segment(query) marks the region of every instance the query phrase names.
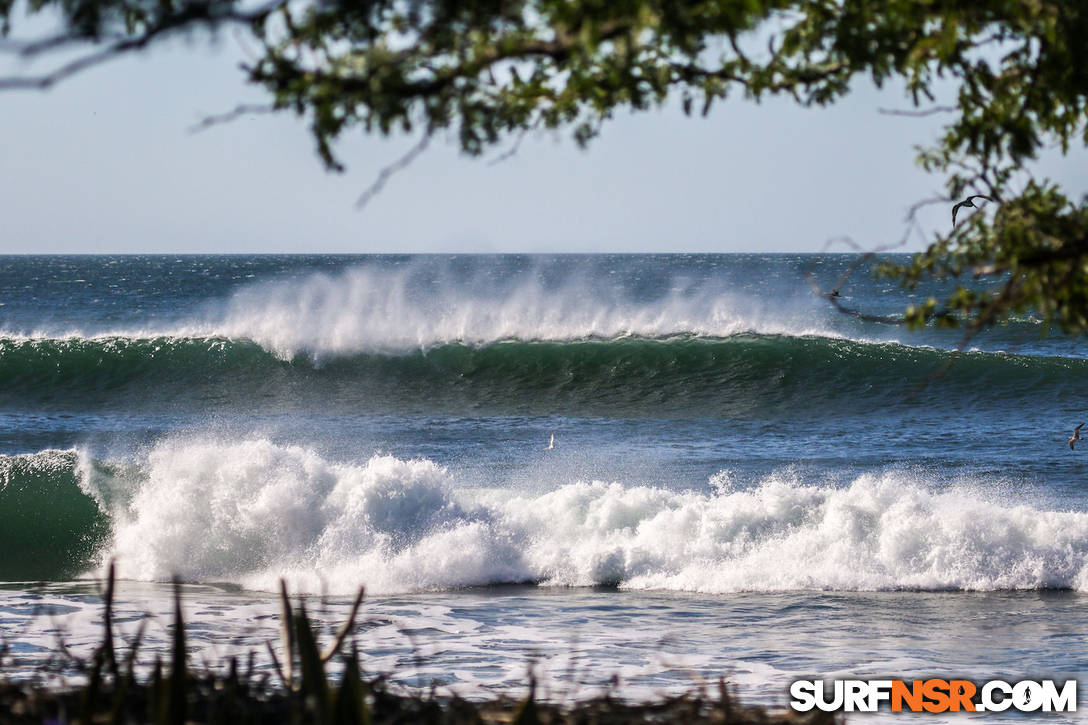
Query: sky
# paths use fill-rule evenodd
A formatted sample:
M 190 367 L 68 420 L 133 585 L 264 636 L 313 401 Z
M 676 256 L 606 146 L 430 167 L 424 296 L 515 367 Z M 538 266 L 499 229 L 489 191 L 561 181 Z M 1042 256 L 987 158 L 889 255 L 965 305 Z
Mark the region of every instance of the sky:
M 717 105 L 708 118 L 686 118 L 675 103 L 640 115 L 621 110 L 586 151 L 578 148 L 566 131 L 527 136 L 514 156 L 500 163 L 461 155 L 452 139 L 440 137 L 361 211 L 354 203 L 380 170 L 416 143 L 412 138 L 383 139 L 354 132 L 337 148 L 349 171 L 340 175 L 324 171 L 304 121 L 288 114 L 247 118 L 194 133 L 190 127 L 208 115 L 267 100 L 259 88 L 247 86 L 237 66 L 244 56 L 235 39 L 223 35 L 215 44 L 202 37 L 179 39 L 78 75 L 47 91 L 0 91 L 0 253 L 562 252 L 779 252 L 850 251 L 835 239 L 846 237 L 865 250 L 896 242 L 903 236 L 905 211 L 916 201 L 942 193 L 942 180 L 915 167 L 915 146 L 935 139 L 942 119 L 881 115 L 879 108 L 906 108 L 902 94 L 860 84 L 849 97 L 828 109 L 801 109 L 785 99 L 753 104 L 737 96 Z M 1044 160 L 1041 171 L 1082 192 L 1088 185 L 1087 155 Z M 920 219 L 930 234 L 950 223 L 950 208 L 932 207 Z M 40 72 L 45 66 L 8 65 L 4 71 Z M 903 251 L 923 249 L 925 238 L 915 235 Z

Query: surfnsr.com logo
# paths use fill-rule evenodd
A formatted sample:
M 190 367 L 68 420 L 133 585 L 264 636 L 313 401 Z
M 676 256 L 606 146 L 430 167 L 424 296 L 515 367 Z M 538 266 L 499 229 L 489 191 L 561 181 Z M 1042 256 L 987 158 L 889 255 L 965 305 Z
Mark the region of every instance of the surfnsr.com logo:
M 815 708 L 823 711 L 874 712 L 886 706 L 893 712 L 1002 712 L 1010 709 L 1023 712 L 1076 712 L 1077 682 L 1072 679 L 1059 684 L 1052 680 L 1024 680 L 1012 683 L 994 679 L 978 685 L 968 680 L 934 678 L 926 680 L 835 680 L 827 682 L 819 680 L 797 680 L 790 685 L 791 706 L 795 711 L 808 712 Z

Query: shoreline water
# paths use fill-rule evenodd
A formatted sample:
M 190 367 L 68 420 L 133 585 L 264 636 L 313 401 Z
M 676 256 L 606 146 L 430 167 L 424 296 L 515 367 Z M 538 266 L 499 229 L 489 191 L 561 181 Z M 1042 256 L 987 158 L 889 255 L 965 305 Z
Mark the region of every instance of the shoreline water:
M 58 643 L 64 657 L 57 661 L 77 670 L 84 681 L 78 686 L 63 682 L 47 688 L 38 683 L 19 683 L 5 677 L 10 646 L 0 647 L 0 723 L 52 723 L 112 721 L 167 723 L 289 722 L 323 725 L 366 725 L 408 722 L 539 725 L 555 723 L 718 723 L 722 725 L 775 722 L 832 724 L 838 719 L 820 711 L 805 717 L 786 711 L 769 715 L 765 709 L 738 702 L 732 688 L 719 677 L 715 699 L 704 682 L 680 694 L 635 704 L 617 696 L 618 678 L 603 693 L 586 697 L 566 688 L 558 698 L 548 689 L 541 698 L 536 668 L 531 666 L 526 677 L 528 691 L 518 699 L 502 694 L 466 700 L 455 692 L 439 694 L 437 681 L 412 686 L 383 675 L 367 674 L 362 667 L 368 655 L 360 654 L 357 638 L 362 591 L 327 645 L 321 643 L 321 625 L 307 614 L 316 602 L 302 598 L 292 601 L 281 587 L 279 658 L 271 640 L 265 640 L 271 666 L 255 666 L 255 650 L 220 656 L 219 660 L 193 667 L 189 644 L 195 628 L 187 624 L 181 585 L 173 584 L 173 615 L 168 653 L 156 653 L 153 667 L 139 666 L 147 619 L 142 620 L 134 638 L 117 642 L 114 568 L 110 566 L 105 587 L 99 642 L 86 658 Z M 422 656 L 417 649 L 413 655 L 418 664 Z
M 1071 679 L 1088 669 L 1073 653 L 1088 652 L 1088 595 L 1070 591 L 975 592 L 796 592 L 717 595 L 507 585 L 438 592 L 367 597 L 359 613 L 358 642 L 366 657 L 366 670 L 405 686 L 426 688 L 437 682 L 442 693 L 473 699 L 497 696 L 524 697 L 530 665 L 540 681 L 538 696 L 547 701 L 553 693 L 591 697 L 609 691 L 634 702 L 681 694 L 697 683 L 725 676 L 743 702 L 772 708 L 786 702 L 788 684 L 795 679 L 844 677 L 901 679 L 955 676 L 973 680 L 1038 678 Z M 102 637 L 101 599 L 97 582 L 0 586 L 0 604 L 6 631 L 25 632 L 10 640 L 17 681 L 31 681 L 62 631 L 71 651 L 87 657 Z M 256 651 L 258 670 L 270 671 L 265 644 L 280 637 L 277 594 L 245 591 L 231 585 L 190 584 L 182 587 L 184 612 L 193 625 L 189 645 L 193 661 L 224 662 L 226 657 Z M 131 639 L 145 614 L 151 617 L 144 635 L 144 669 L 169 652 L 172 585 L 119 581 L 114 609 L 119 631 Z M 329 637 L 350 610 L 350 598 L 306 596 L 315 626 Z M 1070 656 L 1065 667 L 1055 668 L 1048 649 L 1059 641 Z

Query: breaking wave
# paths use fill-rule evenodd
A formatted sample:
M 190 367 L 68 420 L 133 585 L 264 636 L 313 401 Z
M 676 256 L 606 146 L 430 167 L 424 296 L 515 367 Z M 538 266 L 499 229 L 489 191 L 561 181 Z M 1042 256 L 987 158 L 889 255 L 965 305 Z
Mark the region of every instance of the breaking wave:
M 724 339 L 683 335 L 660 339 L 626 338 L 545 342 L 507 341 L 479 346 L 457 343 L 396 353 L 359 353 L 317 363 L 305 355 L 286 361 L 252 342 L 215 338 L 0 339 L 0 378 L 10 382 L 0 390 L 0 404 L 41 407 L 139 409 L 249 410 L 305 404 L 325 410 L 405 411 L 424 410 L 630 415 L 742 416 L 790 409 L 820 409 L 827 413 L 871 410 L 894 405 L 1006 405 L 1015 401 L 1034 401 L 1041 395 L 1061 396 L 1068 387 L 1079 388 L 1088 376 L 1088 361 L 1075 358 L 1022 356 L 982 352 L 964 353 L 946 370 L 953 354 L 938 349 L 820 337 L 739 334 Z M 921 384 L 940 372 L 927 388 Z
M 348 593 L 362 583 L 373 593 L 407 592 L 514 582 L 709 592 L 808 590 L 919 590 L 1088 589 L 1088 513 L 1049 511 L 1022 500 L 1004 500 L 979 486 L 939 485 L 896 471 L 862 475 L 841 486 L 811 485 L 779 472 L 743 488 L 718 475 L 703 491 L 680 491 L 597 480 L 542 486 L 543 493 L 460 489 L 453 473 L 427 459 L 403 460 L 381 454 L 357 463 L 332 462 L 309 449 L 256 439 L 227 443 L 207 440 L 167 439 L 130 467 L 84 460 L 71 451 L 5 459 L 2 496 L 42 508 L 27 539 L 41 550 L 27 553 L 36 578 L 61 577 L 95 548 L 97 561 L 116 556 L 123 577 L 155 581 L 177 575 L 193 581 L 231 581 L 252 589 L 273 590 L 280 575 L 302 590 Z M 60 549 L 53 535 L 63 529 L 73 557 L 57 570 Z M 62 519 L 46 505 L 45 496 L 79 515 Z M 0 531 L 8 532 L 13 513 L 4 506 Z
M 87 478 L 81 473 L 78 455 L 75 451 L 48 450 L 37 453 L 0 457 L 0 549 L 4 554 L 0 559 L 0 581 L 71 578 L 91 567 L 109 535 L 109 520 L 104 508 L 82 484 Z

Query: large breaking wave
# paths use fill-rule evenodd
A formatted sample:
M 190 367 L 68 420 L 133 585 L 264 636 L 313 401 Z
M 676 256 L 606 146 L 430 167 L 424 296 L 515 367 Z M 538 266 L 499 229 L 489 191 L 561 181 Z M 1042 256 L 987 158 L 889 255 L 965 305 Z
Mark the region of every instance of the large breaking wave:
M 904 472 L 866 473 L 840 486 L 809 485 L 786 473 L 776 473 L 742 488 L 717 475 L 704 491 L 678 491 L 599 480 L 541 484 L 542 493 L 462 489 L 450 471 L 426 459 L 403 460 L 381 454 L 356 463 L 333 462 L 308 449 L 256 439 L 229 442 L 178 438 L 163 440 L 141 460 L 127 466 L 91 461 L 72 452 L 44 452 L 34 456 L 1 459 L 6 472 L 0 497 L 38 506 L 46 496 L 56 508 L 22 525 L 27 578 L 67 577 L 73 567 L 115 556 L 124 577 L 154 581 L 178 575 L 193 581 L 231 581 L 252 589 L 272 590 L 281 575 L 303 590 L 349 592 L 362 583 L 373 593 L 406 592 L 513 582 L 709 592 L 798 590 L 978 590 L 1060 588 L 1088 589 L 1088 513 L 1052 511 L 969 484 L 941 485 Z M 0 506 L 0 531 L 7 532 L 26 507 Z
M 792 286 L 769 296 L 719 283 L 688 281 L 681 277 L 658 280 L 640 295 L 612 278 L 575 273 L 547 281 L 542 274 L 521 273 L 508 277 L 484 268 L 466 277 L 417 265 L 403 269 L 366 267 L 346 270 L 336 275 L 312 274 L 296 280 L 268 281 L 238 288 L 228 298 L 211 298 L 179 319 L 148 320 L 139 327 L 113 327 L 103 321 L 74 326 L 63 322 L 39 323 L 32 330 L 8 330 L 4 336 L 12 340 L 115 339 L 142 340 L 217 338 L 252 342 L 285 361 L 305 356 L 316 363 L 345 356 L 379 353 L 396 354 L 457 344 L 478 347 L 509 340 L 561 342 L 588 339 L 640 338 L 659 339 L 682 335 L 724 338 L 740 333 L 841 336 L 818 312 L 828 310 L 805 289 Z
M 745 333 L 723 338 L 698 337 L 687 334 L 661 339 L 630 337 L 557 341 L 505 341 L 473 346 L 459 342 L 395 353 L 355 353 L 317 362 L 305 355 L 285 360 L 251 341 L 220 338 L 134 338 L 0 339 L 0 404 L 77 410 L 98 407 L 147 410 L 156 408 L 242 410 L 304 405 L 324 410 L 426 410 L 626 415 L 745 415 L 792 409 L 844 412 L 897 405 L 1001 405 L 1048 396 L 1058 397 L 1071 386 L 1079 388 L 1088 377 L 1088 361 L 1075 358 L 1025 356 L 975 351 L 961 354 L 951 367 L 953 353 L 932 348 L 821 337 Z
M 1030 400 L 1042 394 L 1060 396 L 1067 386 L 1080 386 L 1088 375 L 1088 361 L 1075 357 L 967 352 L 921 396 L 916 394 L 930 376 L 943 370 L 955 354 L 929 333 L 905 345 L 894 338 L 899 328 L 864 325 L 838 314 L 795 283 L 777 287 L 755 283 L 743 293 L 720 283 L 671 279 L 641 296 L 603 276 L 544 281 L 535 275 L 493 278 L 483 269 L 467 280 L 411 267 L 405 270 L 364 268 L 244 287 L 181 320 L 163 321 L 138 329 L 44 329 L 0 334 L 0 405 L 74 409 L 248 410 L 300 405 L 335 410 L 396 411 L 427 409 L 604 415 L 740 415 L 785 409 L 866 410 L 898 404 L 1007 404 L 1010 399 Z

